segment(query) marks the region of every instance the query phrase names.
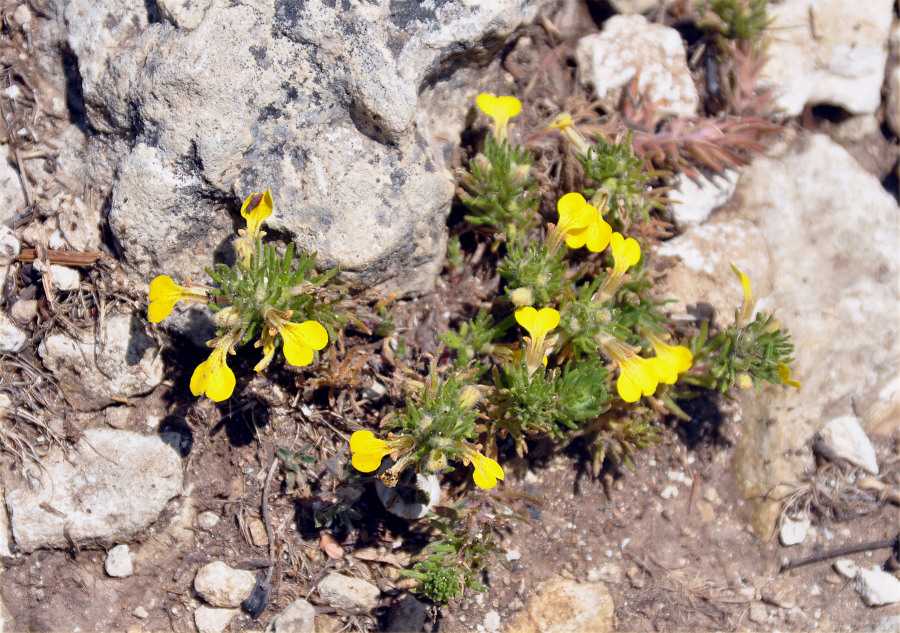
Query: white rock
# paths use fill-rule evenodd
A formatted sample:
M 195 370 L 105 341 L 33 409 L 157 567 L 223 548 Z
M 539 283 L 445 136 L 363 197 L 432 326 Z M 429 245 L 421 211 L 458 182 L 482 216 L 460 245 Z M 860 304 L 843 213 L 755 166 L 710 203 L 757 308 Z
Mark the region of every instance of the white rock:
M 27 4 L 23 3 L 18 6 L 13 13 L 13 19 L 19 24 L 23 26 L 30 24 L 32 20 L 32 14 Z
M 809 518 L 805 517 L 799 520 L 795 520 L 790 518 L 785 518 L 782 522 L 779 532 L 779 539 L 783 546 L 792 546 L 803 542 L 807 536 L 811 523 Z
M 496 633 L 500 628 L 501 622 L 500 615 L 496 610 L 491 610 L 485 614 L 483 622 L 485 630 L 491 633 Z
M 900 580 L 877 567 L 866 569 L 860 569 L 856 577 L 856 589 L 868 606 L 880 606 L 900 603 Z
M 195 624 L 199 633 L 222 633 L 228 626 L 233 618 L 240 613 L 240 609 L 213 608 L 203 605 L 198 607 L 194 612 L 194 616 Z
M 377 479 L 375 483 L 377 495 L 388 511 L 397 516 L 411 520 L 419 519 L 425 516 L 440 499 L 440 480 L 434 475 L 415 474 L 415 492 L 411 491 L 410 487 L 399 484 L 393 487 L 389 487 Z M 386 461 L 381 470 L 389 469 L 389 465 Z M 422 493 L 426 496 L 427 501 L 421 498 Z
M 762 71 L 759 85 L 773 90 L 773 110 L 792 116 L 800 115 L 805 105 L 828 104 L 837 105 L 855 114 L 872 114 L 880 106 L 885 65 L 888 53 L 887 46 L 894 0 L 793 0 L 768 6 L 768 14 L 773 21 L 766 31 L 771 41 L 767 50 L 768 59 Z
M 182 492 L 183 477 L 181 457 L 166 440 L 172 439 L 161 435 L 145 436 L 136 433 L 111 429 L 96 428 L 85 431 L 83 439 L 66 452 L 56 447 L 42 458 L 42 468 L 30 472 L 27 480 L 20 473 L 4 472 L 7 506 L 17 549 L 30 552 L 43 547 L 70 547 L 70 538 L 81 544 L 127 542 L 155 521 L 167 502 Z
M 23 331 L 4 313 L 0 312 L 0 351 L 7 353 L 15 353 L 23 349 L 28 339 L 28 335 Z
M 212 0 L 196 0 L 192 2 L 185 2 L 182 0 L 156 0 L 162 16 L 170 21 L 180 29 L 189 30 L 195 29 L 201 22 L 207 11 L 212 3 Z
M 617 102 L 621 91 L 640 71 L 638 86 L 640 92 L 659 104 L 657 112 L 660 117 L 671 116 L 696 117 L 699 97 L 687 65 L 684 42 L 677 30 L 663 25 L 648 22 L 643 16 L 635 14 L 612 17 L 605 21 L 601 32 L 583 37 L 577 44 L 575 54 L 581 83 L 593 86 L 596 96 L 602 100 Z
M 835 128 L 833 132 L 833 138 L 838 141 L 844 143 L 853 143 L 862 141 L 871 136 L 881 133 L 881 126 L 876 116 L 871 114 L 865 114 L 851 117 L 839 123 Z
M 281 612 L 273 618 L 266 629 L 266 633 L 315 633 L 316 629 L 315 624 L 315 608 L 308 602 L 302 599 L 298 599 L 291 603 Z
M 23 324 L 27 324 L 32 322 L 36 318 L 38 309 L 38 301 L 34 299 L 19 299 L 14 303 L 10 309 L 10 315 L 14 319 Z
M 21 245 L 18 238 L 8 226 L 2 225 L 0 228 L 0 265 L 8 265 L 17 258 L 21 251 Z
M 144 607 L 140 605 L 134 609 L 132 613 L 133 616 L 139 619 L 146 619 L 149 615 L 148 611 Z
M 676 224 L 680 229 L 701 224 L 706 221 L 710 214 L 729 200 L 735 189 L 739 177 L 740 171 L 736 169 L 729 169 L 721 173 L 705 175 L 701 174 L 697 181 L 682 174 L 678 178 L 677 188 L 667 194 L 673 202 L 670 208 Z
M 508 550 L 505 555 L 506 560 L 510 562 L 522 559 L 521 558 L 521 553 L 516 550 Z
M 194 588 L 201 597 L 211 605 L 216 607 L 233 608 L 240 607 L 241 603 L 249 597 L 256 584 L 256 577 L 250 571 L 235 569 L 220 560 L 202 566 L 195 577 Z
M 132 554 L 127 544 L 121 544 L 110 549 L 106 556 L 105 565 L 105 571 L 110 576 L 120 578 L 125 578 L 131 576 L 134 572 Z
M 891 615 L 883 618 L 876 624 L 873 630 L 877 633 L 897 633 L 900 629 L 900 615 Z
M 93 333 L 86 330 L 78 341 L 63 333 L 50 334 L 41 341 L 38 350 L 44 364 L 53 374 L 70 401 L 78 408 L 88 410 L 98 409 L 126 398 L 146 394 L 162 382 L 165 367 L 154 340 L 147 335 L 140 317 L 122 314 L 108 316 L 101 341 L 96 341 Z
M 317 591 L 324 602 L 338 610 L 352 612 L 366 612 L 374 610 L 378 606 L 381 593 L 378 587 L 364 580 L 336 573 L 329 573 L 317 586 Z
M 645 13 L 657 8 L 661 5 L 661 0 L 609 0 L 609 3 L 616 12 L 620 14 Z
M 701 225 L 691 228 L 681 235 L 662 244 L 656 251 L 656 255 L 677 258 L 680 262 L 668 270 L 666 275 L 657 287 L 663 296 L 672 297 L 677 301 L 663 305 L 664 310 L 673 313 L 685 313 L 693 306 L 705 305 L 710 307 L 715 317 L 715 323 L 721 327 L 732 323 L 735 311 L 743 301 L 741 285 L 728 264 L 733 263 L 752 280 L 754 293 L 764 296 L 771 290 L 771 260 L 763 235 L 752 223 L 729 214 L 717 214 Z
M 752 501 L 759 531 L 771 534 L 780 509 L 777 499 L 787 491 L 784 482 L 797 481 L 815 464 L 809 447 L 823 421 L 854 412 L 863 421 L 876 406 L 890 433 L 900 422 L 900 410 L 880 406 L 881 395 L 900 373 L 900 289 L 895 282 L 900 274 L 900 216 L 896 202 L 876 177 L 864 170 L 844 149 L 824 135 L 802 135 L 776 156 L 758 158 L 744 168 L 734 197 L 741 204 L 732 211 L 755 228 L 771 256 L 768 280 L 740 267 L 749 276 L 761 310 L 772 311 L 793 336 L 794 378 L 802 383 L 801 390 L 783 386 L 768 388 L 766 396 L 740 396 L 743 434 L 736 447 L 734 466 L 743 493 Z
M 614 621 L 615 605 L 609 590 L 601 583 L 582 583 L 556 576 L 540 585 L 524 607 L 507 627 L 509 631 L 525 631 L 541 633 L 570 633 L 574 631 L 589 631 L 593 633 L 611 633 L 616 630 Z
M 197 518 L 197 523 L 200 528 L 207 530 L 212 530 L 219 522 L 221 518 L 218 514 L 212 511 L 204 511 L 199 514 Z
M 25 207 L 25 198 L 21 183 L 16 169 L 10 161 L 10 146 L 6 144 L 0 144 L 0 223 L 6 223 Z
M 50 264 L 50 270 L 52 281 L 52 286 L 56 289 L 62 291 L 70 291 L 79 290 L 81 283 L 81 273 L 76 269 L 60 265 Z
M 852 559 L 838 559 L 834 561 L 833 566 L 834 570 L 841 576 L 846 579 L 851 579 L 855 578 L 859 570 L 857 565 Z
M 872 474 L 878 475 L 879 470 L 873 445 L 865 433 L 854 415 L 845 415 L 829 421 L 820 431 L 819 436 L 824 445 L 826 455 L 844 459 L 852 464 L 860 467 Z
M 677 487 L 673 485 L 667 485 L 660 493 L 660 497 L 664 499 L 669 499 L 673 497 L 677 497 L 679 492 Z

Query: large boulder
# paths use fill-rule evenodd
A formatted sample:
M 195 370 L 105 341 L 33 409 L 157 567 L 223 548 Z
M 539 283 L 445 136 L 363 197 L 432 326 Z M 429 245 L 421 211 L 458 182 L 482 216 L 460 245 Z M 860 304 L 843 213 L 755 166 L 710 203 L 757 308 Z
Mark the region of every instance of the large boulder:
M 323 265 L 340 265 L 359 280 L 413 294 L 431 289 L 445 254 L 446 234 L 444 223 L 454 191 L 451 173 L 444 168 L 443 153 L 418 126 L 431 118 L 420 115 L 419 96 L 450 78 L 457 69 L 487 65 L 516 30 L 534 20 L 544 0 L 500 0 L 488 3 L 384 0 L 362 3 L 324 1 L 204 0 L 187 8 L 176 2 L 136 3 L 123 0 L 69 0 L 65 9 L 69 46 L 77 58 L 90 125 L 99 130 L 130 139 L 130 146 L 120 162 L 111 198 L 109 223 L 125 262 L 143 283 L 160 273 L 202 279 L 217 250 L 225 257 L 233 229 L 241 224 L 237 211 L 244 196 L 271 187 L 277 211 L 268 224 L 273 235 L 294 241 L 304 251 L 317 252 Z M 472 102 L 470 95 L 465 104 L 430 101 L 447 117 L 457 138 Z

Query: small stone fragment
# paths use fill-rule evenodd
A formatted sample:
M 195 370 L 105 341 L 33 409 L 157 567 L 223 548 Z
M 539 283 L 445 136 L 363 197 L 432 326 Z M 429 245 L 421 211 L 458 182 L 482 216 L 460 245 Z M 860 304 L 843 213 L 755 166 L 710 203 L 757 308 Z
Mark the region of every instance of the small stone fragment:
M 145 619 L 149 617 L 149 614 L 146 609 L 142 606 L 138 606 L 133 610 L 132 615 L 137 618 L 141 619 Z
M 125 578 L 130 576 L 134 573 L 132 556 L 128 544 L 120 544 L 110 549 L 106 556 L 105 565 L 105 571 L 110 576 L 120 578 Z
M 21 245 L 18 238 L 8 226 L 4 225 L 0 225 L 0 265 L 8 265 L 21 253 Z
M 23 349 L 28 339 L 27 334 L 22 330 L 4 313 L 0 313 L 0 352 L 11 353 L 16 353 Z
M 233 618 L 240 613 L 240 609 L 236 609 L 214 608 L 203 605 L 198 607 L 194 612 L 195 623 L 199 633 L 221 633 L 226 629 Z
M 834 419 L 827 423 L 818 434 L 827 457 L 836 457 L 844 459 L 874 475 L 878 474 L 879 470 L 873 445 L 861 427 L 855 415 L 846 415 Z
M 308 602 L 302 599 L 298 599 L 291 603 L 280 613 L 273 618 L 266 629 L 266 633 L 316 633 L 315 615 L 315 608 Z
M 377 607 L 382 593 L 378 587 L 364 580 L 336 573 L 329 573 L 318 585 L 317 590 L 321 598 L 329 605 L 340 610 L 352 612 L 360 612 L 371 611 Z
M 779 533 L 780 542 L 785 546 L 792 546 L 803 542 L 806 537 L 811 524 L 809 517 L 797 520 L 785 518 L 782 523 Z
M 488 633 L 496 633 L 500 628 L 501 621 L 499 613 L 494 610 L 492 610 L 485 614 L 483 625 L 485 629 Z
M 614 614 L 615 606 L 611 595 L 603 584 L 595 583 L 580 583 L 559 576 L 555 576 L 538 587 L 522 611 L 518 613 L 514 621 L 508 626 L 508 630 L 520 633 L 569 633 L 573 631 L 590 631 L 594 633 L 607 633 L 615 630 Z
M 31 323 L 37 317 L 38 301 L 33 299 L 28 300 L 20 299 L 14 303 L 10 309 L 10 316 L 21 324 Z
M 852 559 L 837 559 L 833 564 L 834 570 L 842 577 L 846 579 L 851 579 L 855 578 L 859 570 L 857 565 Z
M 856 577 L 856 590 L 868 606 L 880 606 L 900 603 L 900 580 L 891 574 L 876 567 L 866 569 L 860 569 Z
M 212 511 L 203 511 L 197 515 L 197 523 L 200 528 L 207 530 L 212 530 L 218 524 L 221 519 L 219 515 Z
M 749 611 L 749 620 L 758 624 L 765 624 L 768 620 L 768 611 L 765 605 L 760 602 L 755 602 L 751 604 Z
M 216 607 L 237 608 L 247 598 L 255 587 L 256 581 L 254 574 L 248 571 L 235 569 L 221 561 L 215 561 L 200 568 L 194 582 L 194 587 L 198 594 L 210 604 Z
M 254 545 L 258 547 L 266 547 L 269 543 L 268 537 L 264 523 L 259 518 L 254 518 L 250 520 L 248 528 L 249 530 L 251 539 Z

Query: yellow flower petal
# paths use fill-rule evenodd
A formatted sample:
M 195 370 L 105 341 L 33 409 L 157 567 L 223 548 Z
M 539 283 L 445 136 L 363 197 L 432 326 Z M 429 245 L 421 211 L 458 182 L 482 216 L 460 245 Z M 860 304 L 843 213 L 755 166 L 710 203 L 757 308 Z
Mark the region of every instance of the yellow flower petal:
M 529 332 L 533 340 L 535 341 L 544 339 L 549 331 L 557 327 L 559 323 L 559 312 L 551 308 L 544 308 L 539 311 L 529 306 L 516 310 L 515 315 L 516 321 Z
M 241 214 L 247 221 L 247 233 L 251 240 L 255 240 L 259 233 L 262 222 L 271 215 L 274 207 L 270 191 L 271 190 L 267 189 L 262 194 L 256 193 L 250 195 L 244 202 L 241 209 Z M 255 206 L 251 206 L 255 202 Z
M 746 304 L 752 301 L 751 288 L 751 283 L 748 277 L 743 273 L 731 262 L 729 265 L 739 278 L 741 282 L 744 296 Z
M 693 361 L 693 356 L 689 349 L 683 346 L 671 346 L 666 344 L 659 340 L 655 340 L 651 337 L 650 341 L 657 356 L 650 361 L 656 361 L 656 367 L 659 378 L 659 382 L 666 384 L 674 384 L 677 380 L 679 374 L 690 369 Z
M 610 241 L 610 245 L 615 263 L 614 266 L 615 270 L 623 272 L 637 263 L 640 259 L 641 251 L 638 242 L 633 238 L 625 239 L 620 233 L 616 232 L 611 234 Z
M 508 96 L 495 97 L 489 94 L 479 94 L 477 98 L 477 105 L 483 112 L 494 120 L 495 130 L 495 135 L 499 141 L 503 141 L 506 137 L 507 126 L 509 119 L 517 115 L 521 110 L 521 102 L 514 97 Z
M 636 402 L 641 395 L 648 396 L 654 393 L 658 385 L 658 378 L 656 365 L 648 360 L 638 356 L 627 358 L 619 359 L 620 375 L 617 381 L 617 391 L 622 400 L 629 403 Z
M 218 402 L 229 398 L 234 391 L 236 380 L 233 372 L 227 365 L 225 357 L 228 349 L 222 347 L 216 347 L 208 359 L 202 363 L 195 369 L 190 382 L 190 388 L 193 395 L 198 396 L 204 394 L 212 400 Z
M 790 386 L 797 388 L 801 388 L 802 384 L 798 381 L 790 379 L 792 374 L 791 369 L 784 363 L 780 361 L 777 371 L 778 375 L 782 382 Z
M 567 237 L 566 242 L 572 248 L 579 248 L 584 245 L 584 239 L 575 236 L 582 236 L 584 231 L 597 213 L 596 209 L 585 201 L 582 195 L 575 193 L 569 193 L 562 197 L 558 203 L 559 218 L 558 223 L 558 230 Z
M 568 113 L 562 113 L 555 118 L 551 123 L 549 127 L 551 129 L 564 130 L 565 128 L 575 126 L 573 121 Z
M 361 472 L 372 472 L 378 469 L 382 461 L 383 457 L 391 453 L 391 449 L 388 443 L 375 437 L 371 431 L 361 430 L 356 432 L 351 436 L 350 443 L 350 449 L 353 454 L 351 462 L 354 467 Z
M 160 322 L 170 315 L 176 303 L 182 300 L 206 300 L 206 293 L 201 289 L 194 290 L 177 285 L 171 278 L 165 275 L 160 275 L 151 282 L 149 292 L 148 320 L 155 323 Z
M 328 344 L 328 333 L 322 325 L 314 321 L 307 321 L 299 324 L 287 322 L 280 326 L 279 330 L 284 340 L 284 352 L 286 360 L 292 365 L 299 367 L 309 365 L 313 359 L 313 350 L 321 350 Z
M 584 232 L 586 247 L 592 252 L 598 253 L 602 251 L 609 245 L 612 232 L 612 228 L 595 209 L 595 216 Z
M 489 489 L 495 487 L 498 479 L 504 479 L 504 472 L 499 464 L 494 460 L 476 452 L 466 454 L 471 460 L 474 467 L 473 478 L 476 485 L 484 489 Z

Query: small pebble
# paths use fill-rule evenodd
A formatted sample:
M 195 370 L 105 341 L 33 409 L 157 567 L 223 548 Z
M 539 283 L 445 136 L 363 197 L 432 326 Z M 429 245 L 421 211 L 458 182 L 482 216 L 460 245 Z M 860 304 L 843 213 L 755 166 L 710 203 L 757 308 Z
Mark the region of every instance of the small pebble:
M 113 577 L 124 578 L 131 576 L 134 572 L 133 567 L 132 555 L 127 544 L 121 544 L 110 549 L 106 556 L 105 565 L 105 570 L 108 575 Z
M 779 531 L 779 538 L 783 546 L 792 546 L 802 543 L 806 537 L 810 527 L 810 522 L 809 518 L 804 518 L 797 520 L 785 518 Z
M 219 515 L 212 511 L 203 511 L 197 517 L 197 523 L 200 528 L 207 530 L 212 530 L 219 522 L 221 518 Z
M 133 616 L 140 619 L 145 619 L 150 616 L 146 609 L 142 606 L 137 606 L 132 613 Z
M 678 496 L 678 490 L 676 486 L 672 485 L 667 485 L 660 493 L 660 497 L 664 499 L 669 499 Z
M 858 567 L 854 561 L 850 559 L 837 559 L 833 564 L 833 568 L 840 576 L 846 579 L 851 579 L 856 577 L 858 571 Z

